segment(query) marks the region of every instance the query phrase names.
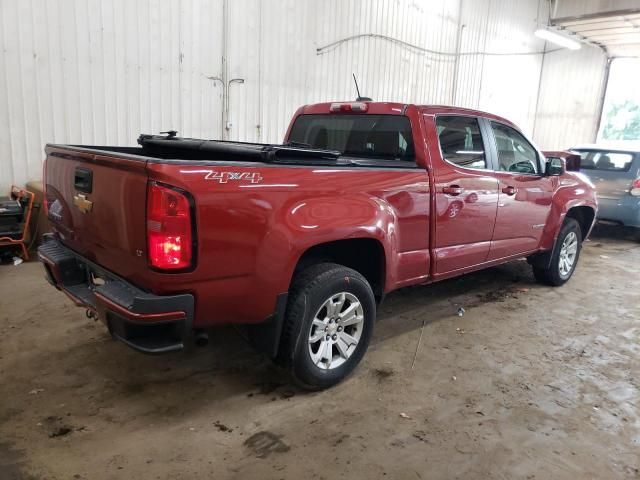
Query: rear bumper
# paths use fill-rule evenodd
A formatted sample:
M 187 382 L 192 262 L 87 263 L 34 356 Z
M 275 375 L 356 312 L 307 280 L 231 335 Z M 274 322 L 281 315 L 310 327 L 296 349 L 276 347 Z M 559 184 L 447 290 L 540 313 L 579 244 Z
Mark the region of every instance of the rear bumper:
M 183 349 L 191 344 L 194 309 L 194 296 L 189 294 L 159 296 L 148 293 L 132 285 L 69 249 L 52 236 L 48 236 L 45 242 L 38 249 L 38 257 L 45 267 L 49 283 L 64 292 L 76 305 L 84 307 L 95 313 L 107 326 L 111 334 L 134 349 L 149 354 L 165 353 Z
M 597 215 L 598 219 L 611 221 L 620 223 L 627 226 L 634 227 L 640 227 L 640 197 L 630 195 L 626 195 L 618 199 L 603 198 L 599 197 L 598 202 L 598 211 Z

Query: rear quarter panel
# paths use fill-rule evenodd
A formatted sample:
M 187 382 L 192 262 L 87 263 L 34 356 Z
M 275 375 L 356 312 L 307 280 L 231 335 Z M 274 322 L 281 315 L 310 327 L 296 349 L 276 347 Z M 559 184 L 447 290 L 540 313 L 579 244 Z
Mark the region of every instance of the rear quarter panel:
M 262 321 L 274 311 L 276 295 L 287 291 L 297 261 L 308 248 L 322 243 L 351 238 L 369 238 L 378 240 L 385 251 L 386 265 L 385 291 L 427 278 L 429 270 L 429 183 L 426 170 L 421 168 L 399 169 L 303 167 L 232 164 L 193 165 L 149 162 L 148 167 L 150 178 L 186 189 L 194 196 L 198 234 L 198 263 L 194 272 L 179 275 L 181 289 L 196 292 L 196 325 L 233 322 L 252 323 Z M 237 173 L 248 172 L 260 181 L 242 180 L 218 181 L 225 172 Z M 168 288 L 165 280 L 156 284 L 157 290 Z

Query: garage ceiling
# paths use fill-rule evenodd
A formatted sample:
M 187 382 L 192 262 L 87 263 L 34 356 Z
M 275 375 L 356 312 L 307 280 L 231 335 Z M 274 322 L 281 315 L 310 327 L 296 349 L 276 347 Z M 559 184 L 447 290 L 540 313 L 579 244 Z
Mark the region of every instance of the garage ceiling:
M 605 48 L 611 57 L 630 56 L 640 57 L 640 9 L 634 10 L 622 10 L 571 17 L 557 18 L 552 20 L 552 26 L 569 33 L 574 34 L 592 43 Z

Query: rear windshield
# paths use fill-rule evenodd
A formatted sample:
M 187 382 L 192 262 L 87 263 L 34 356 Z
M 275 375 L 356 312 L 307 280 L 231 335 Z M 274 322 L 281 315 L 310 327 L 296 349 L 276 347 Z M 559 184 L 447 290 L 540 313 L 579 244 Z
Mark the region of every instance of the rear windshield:
M 307 145 L 313 148 L 336 150 L 346 156 L 390 160 L 395 160 L 415 164 L 414 147 L 410 123 L 407 117 L 398 115 L 332 114 L 323 114 L 319 115 L 301 115 L 295 120 L 288 141 Z
M 587 170 L 598 170 L 609 171 L 628 172 L 633 161 L 633 153 L 618 152 L 587 150 L 575 150 L 574 152 L 581 156 L 581 163 L 580 168 Z

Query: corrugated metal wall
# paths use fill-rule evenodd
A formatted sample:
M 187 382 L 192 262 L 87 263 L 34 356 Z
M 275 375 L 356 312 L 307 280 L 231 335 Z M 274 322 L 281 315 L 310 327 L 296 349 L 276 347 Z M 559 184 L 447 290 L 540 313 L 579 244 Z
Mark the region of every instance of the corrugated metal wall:
M 175 129 L 185 136 L 271 142 L 279 142 L 296 107 L 306 103 L 356 97 L 350 73 L 357 74 L 362 93 L 378 100 L 452 104 L 492 111 L 512 119 L 529 132 L 535 131 L 542 147 L 566 145 L 560 132 L 569 123 L 574 129 L 568 139 L 589 135 L 594 127 L 587 118 L 576 127 L 571 114 L 590 110 L 588 103 L 572 104 L 557 85 L 551 67 L 562 69 L 565 82 L 575 78 L 597 91 L 601 76 L 593 75 L 603 62 L 593 55 L 548 54 L 542 72 L 544 43 L 532 35 L 537 25 L 548 18 L 548 3 L 544 0 L 433 0 L 426 2 L 411 0 L 0 0 L 0 188 L 40 177 L 43 145 L 48 142 L 133 145 L 139 133 Z M 536 121 L 540 102 L 545 117 Z M 542 78 L 544 95 L 538 95 Z
M 583 143 L 595 142 L 604 85 L 604 73 L 607 61 L 607 57 L 601 49 L 585 45 L 580 51 L 559 50 L 545 56 L 537 113 L 533 134 L 537 143 L 547 149 L 564 149 Z
M 221 25 L 222 1 L 138 0 L 0 0 L 0 192 L 12 182 L 21 183 L 40 178 L 44 144 L 48 142 L 69 143 L 133 145 L 140 132 L 156 132 L 173 128 L 194 136 L 216 137 L 221 129 L 222 89 L 206 77 L 220 75 L 222 59 Z

